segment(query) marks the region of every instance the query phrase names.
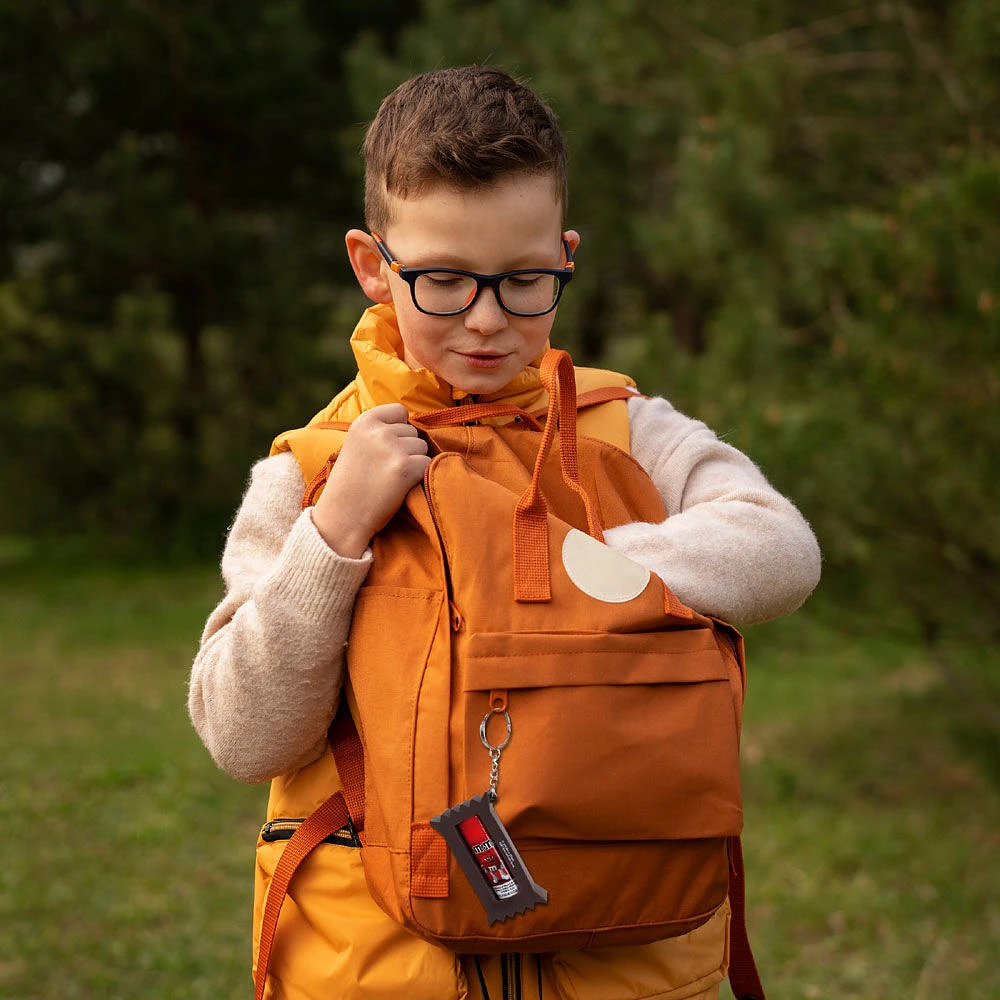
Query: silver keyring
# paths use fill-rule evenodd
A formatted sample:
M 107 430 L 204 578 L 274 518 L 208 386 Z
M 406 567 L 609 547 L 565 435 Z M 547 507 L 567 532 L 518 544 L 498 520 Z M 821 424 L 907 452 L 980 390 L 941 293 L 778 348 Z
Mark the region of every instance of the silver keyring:
M 480 725 L 480 736 L 482 743 L 487 750 L 492 754 L 498 753 L 504 749 L 510 742 L 512 733 L 512 727 L 509 712 L 505 709 L 491 709 L 484 717 Z M 487 734 L 487 728 L 489 721 L 492 715 L 502 714 L 506 725 L 506 736 L 503 742 L 497 746 L 492 745 L 489 741 Z

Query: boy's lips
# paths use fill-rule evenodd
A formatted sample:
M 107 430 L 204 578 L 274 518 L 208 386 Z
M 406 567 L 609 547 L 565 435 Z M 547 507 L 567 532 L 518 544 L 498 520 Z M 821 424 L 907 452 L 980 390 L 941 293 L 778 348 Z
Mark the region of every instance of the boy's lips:
M 458 352 L 465 362 L 471 367 L 483 369 L 494 369 L 500 367 L 506 358 L 506 354 L 497 352 L 477 351 L 471 351 L 469 352 Z

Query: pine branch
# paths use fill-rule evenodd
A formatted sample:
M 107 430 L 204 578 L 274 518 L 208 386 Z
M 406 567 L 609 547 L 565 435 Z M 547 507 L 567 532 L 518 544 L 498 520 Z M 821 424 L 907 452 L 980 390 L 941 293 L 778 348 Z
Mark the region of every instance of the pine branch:
M 946 60 L 939 49 L 934 46 L 923 30 L 919 15 L 913 6 L 903 0 L 899 0 L 898 5 L 899 19 L 918 59 L 926 70 L 938 76 L 948 98 L 959 113 L 968 117 L 973 110 L 971 101 L 957 72 Z
M 871 6 L 859 8 L 767 36 L 740 46 L 739 53 L 745 58 L 755 58 L 760 56 L 784 53 L 806 46 L 823 39 L 835 36 L 854 28 L 892 19 L 894 13 L 892 3 L 878 3 Z

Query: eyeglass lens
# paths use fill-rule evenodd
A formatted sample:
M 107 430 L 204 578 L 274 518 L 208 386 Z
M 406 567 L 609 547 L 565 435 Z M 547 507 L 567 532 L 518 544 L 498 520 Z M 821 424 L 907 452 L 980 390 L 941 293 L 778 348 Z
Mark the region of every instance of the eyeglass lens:
M 419 275 L 413 286 L 415 299 L 419 308 L 434 313 L 456 313 L 462 311 L 470 304 L 476 293 L 478 281 L 472 276 L 442 272 L 433 272 Z M 559 294 L 559 281 L 554 275 L 527 273 L 505 277 L 499 284 L 499 297 L 503 307 L 512 312 L 528 314 L 546 312 L 552 307 Z

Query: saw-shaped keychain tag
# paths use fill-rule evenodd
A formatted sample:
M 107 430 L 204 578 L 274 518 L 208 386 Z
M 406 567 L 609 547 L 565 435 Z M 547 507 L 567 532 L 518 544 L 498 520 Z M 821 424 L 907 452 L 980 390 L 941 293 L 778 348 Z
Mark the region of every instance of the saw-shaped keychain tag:
M 548 902 L 548 892 L 534 881 L 495 808 L 501 753 L 511 741 L 512 726 L 505 699 L 495 699 L 480 725 L 480 738 L 491 757 L 490 789 L 450 808 L 429 822 L 444 838 L 487 912 L 490 925 L 533 909 L 537 904 Z M 497 745 L 491 744 L 487 730 L 490 719 L 501 715 L 507 727 L 504 739 Z

